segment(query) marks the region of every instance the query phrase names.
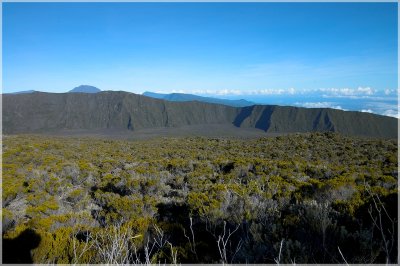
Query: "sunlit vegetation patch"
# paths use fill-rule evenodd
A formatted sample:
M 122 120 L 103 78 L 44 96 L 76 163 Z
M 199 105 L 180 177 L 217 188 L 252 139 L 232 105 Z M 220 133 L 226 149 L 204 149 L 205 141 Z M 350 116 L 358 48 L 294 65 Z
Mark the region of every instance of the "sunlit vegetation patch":
M 63 138 L 32 136 L 3 136 L 3 204 L 2 208 L 3 230 L 3 242 L 8 252 L 21 241 L 34 238 L 32 246 L 26 246 L 33 263 L 212 263 L 345 263 L 397 263 L 397 237 L 398 174 L 397 141 L 346 137 L 332 133 L 312 133 L 249 140 L 208 138 L 164 138 L 141 141 L 124 141 L 81 138 Z M 17 262 L 10 251 L 4 261 Z

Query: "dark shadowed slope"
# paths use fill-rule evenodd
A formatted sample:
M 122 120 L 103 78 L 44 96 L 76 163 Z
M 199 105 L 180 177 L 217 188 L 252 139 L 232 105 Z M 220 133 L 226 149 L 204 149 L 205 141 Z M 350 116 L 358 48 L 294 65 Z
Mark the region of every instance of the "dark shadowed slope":
M 43 133 L 64 130 L 95 130 L 110 129 L 124 131 L 168 127 L 178 127 L 196 125 L 222 125 L 232 125 L 243 128 L 258 128 L 270 133 L 281 133 L 323 131 L 333 131 L 351 135 L 360 135 L 374 137 L 380 137 L 397 138 L 397 119 L 368 113 L 352 112 L 330 109 L 311 109 L 292 107 L 261 105 L 238 108 L 223 105 L 198 102 L 170 102 L 125 92 L 101 92 L 96 94 L 74 93 L 55 94 L 51 93 L 39 93 L 11 95 L 3 95 L 3 130 L 4 134 L 27 133 Z
M 297 132 L 326 131 L 331 131 L 351 135 L 367 136 L 397 138 L 397 119 L 390 117 L 377 115 L 373 114 L 350 111 L 345 111 L 326 108 L 304 108 L 284 106 L 252 106 L 243 108 L 234 122 L 236 126 L 255 127 L 270 133 Z

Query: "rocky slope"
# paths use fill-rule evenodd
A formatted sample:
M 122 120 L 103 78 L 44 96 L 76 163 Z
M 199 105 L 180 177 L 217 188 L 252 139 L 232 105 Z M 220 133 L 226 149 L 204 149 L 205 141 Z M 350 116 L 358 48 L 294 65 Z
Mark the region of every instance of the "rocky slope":
M 60 130 L 71 129 L 86 129 L 95 130 L 99 129 L 130 130 L 149 128 L 190 126 L 191 125 L 232 125 L 244 128 L 258 128 L 270 133 L 309 132 L 314 131 L 334 131 L 349 135 L 357 135 L 373 137 L 397 138 L 397 119 L 368 113 L 352 112 L 322 108 L 311 109 L 294 107 L 263 105 L 257 105 L 239 108 L 223 105 L 198 102 L 173 102 L 156 99 L 125 92 L 113 92 L 109 91 L 96 93 L 63 93 L 59 94 L 53 93 L 9 94 L 2 95 L 3 99 L 3 134 L 30 133 L 43 133 Z

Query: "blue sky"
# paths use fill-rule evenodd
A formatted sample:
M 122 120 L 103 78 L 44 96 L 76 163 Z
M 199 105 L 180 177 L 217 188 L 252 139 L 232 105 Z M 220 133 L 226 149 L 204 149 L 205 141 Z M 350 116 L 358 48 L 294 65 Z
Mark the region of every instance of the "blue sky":
M 103 90 L 123 90 L 138 93 L 146 91 L 194 93 L 204 95 L 215 95 L 228 98 L 248 98 L 259 102 L 280 101 L 286 98 L 294 98 L 292 104 L 305 105 L 308 96 L 313 96 L 313 103 L 330 105 L 344 109 L 340 104 L 349 100 L 393 101 L 397 96 L 397 3 L 3 3 L 3 92 L 27 90 L 37 90 L 53 92 L 65 92 L 81 84 L 88 84 L 96 86 Z

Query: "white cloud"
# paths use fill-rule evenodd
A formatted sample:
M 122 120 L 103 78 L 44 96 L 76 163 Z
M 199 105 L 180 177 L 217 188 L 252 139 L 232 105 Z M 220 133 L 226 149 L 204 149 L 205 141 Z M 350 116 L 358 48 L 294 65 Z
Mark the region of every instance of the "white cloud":
M 393 90 L 387 89 L 384 90 L 385 95 L 387 95 L 391 94 Z
M 223 89 L 179 89 L 156 91 L 160 93 L 184 93 L 202 95 L 226 96 L 255 95 L 265 96 L 272 95 L 280 96 L 289 95 L 308 95 L 319 96 L 322 98 L 335 98 L 358 99 L 383 100 L 397 99 L 393 93 L 397 91 L 393 89 L 377 90 L 370 87 L 344 88 L 330 88 L 308 89 L 298 89 L 291 87 L 288 88 L 272 88 L 250 89 L 231 89 L 227 88 Z
M 371 110 L 373 113 L 382 115 L 389 116 L 397 118 L 400 118 L 399 115 L 398 110 L 398 106 L 396 102 L 392 103 L 388 102 L 372 101 L 371 102 L 367 102 L 364 106 L 363 110 Z
M 373 95 L 375 92 L 375 90 L 369 87 L 361 88 L 363 87 L 358 87 L 356 91 L 357 93 L 369 95 Z
M 171 94 L 172 93 L 185 93 L 184 90 L 172 90 Z
M 384 92 L 385 95 L 395 95 L 397 98 L 398 94 L 399 96 L 400 88 L 396 89 L 385 89 Z
M 330 102 L 296 102 L 295 105 L 296 105 L 308 108 L 330 108 L 334 109 L 345 110 L 340 105 L 336 105 L 336 103 Z
M 242 95 L 242 91 L 240 90 L 228 89 L 225 89 L 221 90 L 216 90 L 214 94 L 217 95 Z M 209 93 L 205 93 L 203 94 L 207 94 Z M 210 92 L 212 91 L 207 91 Z
M 372 113 L 374 112 L 370 109 L 362 109 L 361 112 Z
M 288 91 L 288 93 L 293 95 L 294 93 L 295 95 L 296 91 L 294 88 L 289 88 Z
M 288 94 L 292 94 L 294 93 L 294 89 L 292 88 L 290 89 L 265 89 L 255 90 L 249 91 L 249 95 L 275 95 Z
M 375 94 L 376 90 L 375 90 L 370 87 L 359 87 L 355 89 L 353 88 L 321 88 L 316 90 L 324 93 L 328 93 L 325 95 L 330 96 L 340 97 L 343 96 L 366 96 L 364 95 L 370 96 Z
M 288 94 L 293 95 L 299 92 L 294 88 L 290 88 L 286 89 L 270 89 L 248 90 L 229 89 L 213 90 L 203 90 L 199 89 L 189 90 L 183 90 L 161 91 L 156 91 L 159 93 L 185 93 L 203 95 L 216 95 L 220 96 L 229 95 L 290 95 Z
M 385 111 L 381 114 L 383 115 L 397 118 L 400 118 L 398 111 L 393 109 L 390 109 Z

